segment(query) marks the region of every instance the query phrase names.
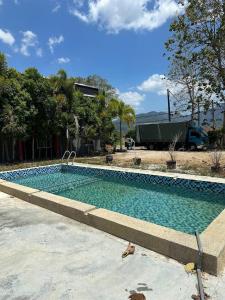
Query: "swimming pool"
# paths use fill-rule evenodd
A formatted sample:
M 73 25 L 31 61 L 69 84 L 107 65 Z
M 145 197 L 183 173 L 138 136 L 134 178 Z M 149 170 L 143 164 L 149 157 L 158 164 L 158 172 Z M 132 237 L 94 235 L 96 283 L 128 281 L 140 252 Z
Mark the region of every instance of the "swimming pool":
M 34 188 L 45 191 L 71 199 L 94 205 L 98 208 L 102 208 L 156 224 L 192 235 L 197 230 L 202 233 L 208 226 L 225 208 L 225 185 L 213 183 L 194 181 L 171 177 L 163 176 L 152 176 L 138 173 L 122 172 L 95 168 L 95 169 L 76 166 L 55 166 L 53 167 L 35 169 L 38 171 L 23 172 L 19 171 L 0 174 L 0 178 L 7 179 L 18 184 Z

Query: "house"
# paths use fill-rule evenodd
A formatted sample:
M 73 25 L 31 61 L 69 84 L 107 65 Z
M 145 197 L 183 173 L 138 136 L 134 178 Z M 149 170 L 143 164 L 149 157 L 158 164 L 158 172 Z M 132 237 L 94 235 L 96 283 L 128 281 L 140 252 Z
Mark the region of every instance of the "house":
M 84 96 L 89 97 L 96 97 L 99 93 L 99 89 L 96 87 L 83 84 L 79 83 L 75 83 L 75 89 L 80 91 Z

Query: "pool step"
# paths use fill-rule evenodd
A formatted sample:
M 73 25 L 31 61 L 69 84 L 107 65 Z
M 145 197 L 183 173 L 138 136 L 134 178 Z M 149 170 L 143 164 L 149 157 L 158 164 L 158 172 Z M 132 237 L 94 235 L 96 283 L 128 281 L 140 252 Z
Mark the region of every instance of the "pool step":
M 66 182 L 56 185 L 49 186 L 44 188 L 44 190 L 49 191 L 47 192 L 52 192 L 56 193 L 57 192 L 61 192 L 65 190 L 72 190 L 80 187 L 83 186 L 91 184 L 102 181 L 102 180 L 98 178 L 93 178 L 95 179 L 83 179 Z

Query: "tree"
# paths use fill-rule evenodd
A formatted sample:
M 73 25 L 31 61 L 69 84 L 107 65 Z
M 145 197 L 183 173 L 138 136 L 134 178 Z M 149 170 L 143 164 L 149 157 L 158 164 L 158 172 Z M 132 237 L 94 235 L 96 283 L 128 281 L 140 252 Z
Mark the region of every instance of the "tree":
M 74 85 L 75 82 L 73 78 L 68 78 L 66 71 L 62 69 L 58 71 L 56 76 L 52 76 L 50 79 L 51 84 L 53 88 L 53 93 L 57 103 L 58 108 L 61 110 L 60 125 L 59 129 L 65 128 L 64 129 L 66 130 L 67 142 L 66 148 L 69 149 L 69 136 L 70 136 L 74 137 L 76 132 L 75 123 L 76 107 L 76 103 Z
M 128 126 L 135 121 L 135 112 L 133 108 L 129 105 L 125 104 L 123 101 L 116 99 L 112 99 L 109 104 L 112 114 L 115 118 L 119 118 L 120 126 L 120 149 L 122 152 L 122 122 L 126 123 Z
M 209 107 L 211 95 L 199 89 L 198 72 L 199 72 L 198 67 L 195 63 L 190 60 L 191 52 L 187 51 L 183 51 L 182 55 L 179 55 L 176 50 L 176 48 L 172 48 L 169 44 L 166 43 L 166 47 L 169 52 L 170 50 L 170 55 L 168 58 L 170 62 L 168 76 L 168 82 L 172 84 L 172 87 L 168 86 L 169 90 L 173 95 L 175 99 L 173 103 L 175 109 L 175 113 L 180 113 L 190 111 L 191 113 L 191 120 L 194 121 L 199 113 L 200 108 L 203 108 L 205 110 Z
M 28 102 L 30 101 L 30 97 L 28 93 L 24 90 L 19 79 L 21 79 L 20 74 L 16 74 L 17 78 L 8 78 L 7 75 L 11 72 L 10 68 L 6 73 L 6 77 L 0 76 L 0 129 L 0 133 L 3 139 L 3 153 L 6 153 L 6 159 L 10 161 L 10 148 L 12 149 L 12 160 L 16 159 L 15 158 L 15 142 L 17 138 L 21 138 L 25 137 L 26 133 L 26 121 L 28 113 Z M 12 146 L 10 147 L 9 142 L 10 144 L 12 140 Z
M 8 70 L 7 63 L 5 55 L 1 52 L 0 53 L 0 76 L 6 76 L 7 70 Z
M 1 161 L 14 161 L 18 158 L 23 161 L 23 155 L 29 159 L 35 160 L 38 142 L 46 143 L 55 149 L 56 157 L 60 155 L 60 147 L 63 151 L 65 147 L 65 133 L 68 132 L 69 136 L 67 147 L 73 147 L 72 142 L 75 138 L 84 143 L 88 143 L 92 142 L 98 149 L 106 143 L 113 143 L 117 137 L 114 125 L 112 121 L 116 116 L 120 116 L 121 121 L 130 123 L 133 119 L 134 115 L 132 108 L 117 100 L 119 104 L 112 109 L 112 103 L 110 95 L 114 93 L 110 84 L 104 79 L 95 75 L 82 79 L 84 83 L 97 86 L 100 90 L 100 94 L 95 97 L 85 97 L 81 92 L 74 90 L 74 84 L 77 79 L 68 76 L 64 70 L 59 70 L 57 74 L 48 78 L 42 76 L 36 68 L 28 68 L 22 74 L 13 68 L 9 68 L 4 55 L 0 53 L 0 143 L 2 147 L 0 154 Z M 47 149 L 44 156 L 47 158 Z
M 28 92 L 30 96 L 30 100 L 28 104 L 29 109 L 28 124 L 28 133 L 32 138 L 32 160 L 35 160 L 35 143 L 38 139 L 43 140 L 47 140 L 48 136 L 50 132 L 50 127 L 51 121 L 50 116 L 51 112 L 49 108 L 50 99 L 52 95 L 52 90 L 48 79 L 44 77 L 39 73 L 37 69 L 33 68 L 29 68 L 24 71 L 23 77 L 23 88 Z
M 175 21 L 171 24 L 170 29 L 172 36 L 167 42 L 167 49 L 172 49 L 179 59 L 188 58 L 189 65 L 194 65 L 198 72 L 193 76 L 198 85 L 198 90 L 203 94 L 209 96 L 213 94 L 220 101 L 225 102 L 225 2 L 221 0 L 189 0 L 185 8 L 185 13 L 182 15 L 177 17 Z M 224 113 L 224 130 L 225 128 L 225 111 Z M 188 48 L 188 57 L 186 52 Z

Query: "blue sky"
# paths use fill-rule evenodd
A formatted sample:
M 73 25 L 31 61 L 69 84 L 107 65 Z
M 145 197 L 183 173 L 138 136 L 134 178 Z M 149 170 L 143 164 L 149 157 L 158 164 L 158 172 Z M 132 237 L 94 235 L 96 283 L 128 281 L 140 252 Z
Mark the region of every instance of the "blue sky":
M 6 53 L 9 65 L 16 68 L 20 71 L 32 66 L 37 67 L 42 74 L 47 75 L 54 74 L 61 68 L 65 69 L 70 76 L 86 76 L 92 74 L 97 74 L 105 78 L 115 87 L 123 100 L 134 106 L 137 112 L 159 111 L 167 109 L 165 80 L 160 79 L 167 71 L 167 60 L 163 57 L 164 49 L 164 43 L 169 35 L 169 25 L 174 16 L 181 12 L 181 8 L 177 5 L 175 0 L 54 0 L 0 0 L 0 51 Z

